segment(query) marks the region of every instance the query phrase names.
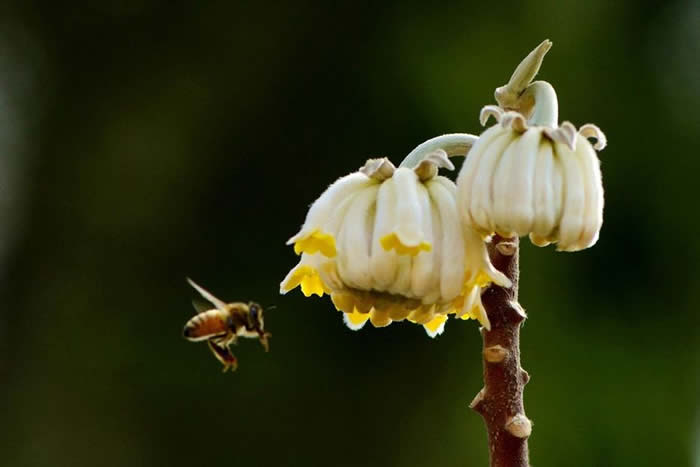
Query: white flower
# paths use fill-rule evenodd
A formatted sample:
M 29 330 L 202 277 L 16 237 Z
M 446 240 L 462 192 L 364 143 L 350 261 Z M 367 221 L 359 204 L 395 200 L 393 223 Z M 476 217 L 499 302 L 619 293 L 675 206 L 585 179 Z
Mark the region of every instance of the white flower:
M 420 146 L 404 162 L 412 163 L 419 155 L 414 168 L 403 166 L 396 168 L 387 158 L 369 160 L 359 171 L 341 178 L 329 187 L 311 207 L 300 232 L 287 241 L 302 258 L 282 282 L 280 290 L 283 294 L 300 285 L 305 296 L 329 294 L 336 308 L 344 313 L 345 322 L 352 329 L 359 329 L 369 320 L 374 326 L 381 327 L 405 319 L 423 325 L 430 336 L 434 336 L 442 332 L 448 314 L 476 318 L 485 326 L 490 327 L 480 299 L 481 289 L 491 282 L 510 287 L 510 281 L 490 264 L 484 243 L 476 232 L 463 228 L 458 218 L 455 183 L 436 174 L 439 167 L 454 168 L 444 150 L 431 151 L 426 157 L 420 155 L 430 148 L 430 141 Z
M 603 191 L 599 161 L 594 149 L 603 149 L 606 143 L 605 135 L 594 125 L 586 124 L 578 132 L 570 122 L 557 125 L 558 111 L 556 94 L 550 84 L 542 81 L 530 82 L 539 69 L 542 59 L 551 46 L 550 41 L 544 41 L 517 68 L 508 84 L 497 89 L 495 94 L 500 106 L 487 106 L 482 109 L 480 119 L 483 126 L 491 115 L 498 122 L 482 134 L 469 153 L 457 180 L 458 202 L 463 223 L 485 236 L 497 233 L 504 237 L 529 235 L 532 242 L 540 247 L 557 242 L 557 249 L 563 251 L 575 251 L 590 247 L 596 243 L 603 220 Z M 587 137 L 595 137 L 597 141 L 594 147 L 588 142 Z
M 542 126 L 528 126 L 521 114 L 514 112 L 503 113 L 497 106 L 487 106 L 481 111 L 482 124 L 493 115 L 499 123 L 484 132 L 470 152 L 457 180 L 458 199 L 465 224 L 471 226 L 485 236 L 496 233 L 504 237 L 529 235 L 535 245 L 544 246 L 550 243 L 558 243 L 557 250 L 575 251 L 590 247 L 597 241 L 603 218 L 603 191 L 599 161 L 592 145 L 582 136 L 595 136 L 598 140 L 595 147 L 600 150 L 604 145 L 604 136 L 597 127 L 589 124 L 582 127 L 579 132 L 567 121 L 557 128 Z

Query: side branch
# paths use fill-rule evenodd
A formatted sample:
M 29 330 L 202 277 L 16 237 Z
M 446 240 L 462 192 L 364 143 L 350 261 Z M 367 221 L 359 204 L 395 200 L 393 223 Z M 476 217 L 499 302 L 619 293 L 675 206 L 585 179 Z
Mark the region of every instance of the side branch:
M 518 289 L 519 267 L 518 252 L 519 238 L 505 239 L 495 234 L 489 247 L 489 255 L 494 266 L 508 277 L 514 283 L 510 290 L 493 285 L 483 294 L 482 300 L 491 324 L 491 332 L 482 328 L 483 345 L 484 387 L 477 395 L 470 406 L 484 418 L 488 433 L 490 453 L 490 466 L 495 467 L 529 467 L 527 440 L 532 430 L 532 424 L 525 414 L 523 400 L 523 390 L 529 379 L 529 375 L 520 365 L 519 335 L 520 327 L 526 316 L 524 311 L 518 302 Z

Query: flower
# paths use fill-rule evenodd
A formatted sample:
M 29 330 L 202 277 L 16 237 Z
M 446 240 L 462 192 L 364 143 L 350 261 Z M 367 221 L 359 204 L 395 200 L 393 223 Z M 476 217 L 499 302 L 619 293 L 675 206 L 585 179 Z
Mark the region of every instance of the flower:
M 528 235 L 534 244 L 540 246 L 556 243 L 559 251 L 576 251 L 590 247 L 597 241 L 603 220 L 603 191 L 599 161 L 594 149 L 601 150 L 606 146 L 606 138 L 599 128 L 591 124 L 584 125 L 578 131 L 569 121 L 557 125 L 558 111 L 556 95 L 551 85 L 543 81 L 530 82 L 539 69 L 543 57 L 552 45 L 549 41 L 543 41 L 517 68 L 508 84 L 496 89 L 496 98 L 500 106 L 485 106 L 480 113 L 481 124 L 485 125 L 491 115 L 498 122 L 483 133 L 470 151 L 457 180 L 458 204 L 464 225 L 476 229 L 483 237 L 495 233 L 507 237 Z M 589 136 L 598 139 L 593 147 L 588 140 Z
M 437 175 L 438 168 L 454 169 L 445 150 L 440 149 L 423 152 L 436 146 L 432 143 L 412 153 L 403 163 L 417 162 L 413 168 L 402 165 L 397 168 L 386 158 L 369 160 L 360 170 L 337 180 L 311 205 L 301 230 L 288 241 L 302 258 L 281 283 L 280 291 L 283 295 L 299 285 L 305 296 L 329 294 L 336 308 L 344 313 L 344 322 L 352 329 L 361 329 L 368 320 L 377 328 L 405 319 L 421 324 L 432 338 L 442 332 L 449 313 L 465 318 L 477 318 L 486 328 L 491 327 L 480 300 L 481 290 L 491 282 L 510 287 L 510 281 L 490 264 L 484 243 L 476 232 L 462 227 L 458 216 L 455 184 L 447 178 Z
M 492 115 L 499 123 L 484 132 L 470 152 L 457 180 L 458 198 L 464 222 L 485 236 L 497 233 L 504 237 L 529 235 L 532 242 L 539 246 L 558 243 L 557 250 L 576 251 L 590 247 L 597 241 L 603 218 L 603 190 L 599 162 L 593 147 L 583 136 L 595 136 L 598 140 L 594 148 L 601 149 L 605 144 L 605 138 L 598 128 L 591 124 L 585 125 L 577 132 L 572 124 L 565 122 L 558 128 L 543 126 L 529 126 L 521 114 L 514 112 L 504 112 L 496 106 L 486 106 L 481 113 L 482 124 Z

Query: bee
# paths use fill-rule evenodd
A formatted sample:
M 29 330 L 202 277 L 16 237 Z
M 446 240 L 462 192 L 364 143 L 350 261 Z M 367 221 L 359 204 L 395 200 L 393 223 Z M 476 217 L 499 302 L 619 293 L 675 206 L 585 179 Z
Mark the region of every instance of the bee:
M 231 344 L 236 344 L 238 337 L 258 338 L 267 353 L 269 349 L 269 339 L 272 335 L 264 330 L 263 308 L 258 304 L 253 302 L 245 303 L 240 302 L 226 303 L 221 300 L 188 278 L 188 283 L 205 299 L 215 307 L 213 308 L 206 304 L 200 305 L 193 302 L 198 313 L 187 322 L 184 328 L 183 335 L 187 340 L 194 342 L 207 341 L 208 347 L 216 358 L 224 365 L 223 372 L 228 370 L 235 371 L 238 366 L 238 361 L 229 348 Z

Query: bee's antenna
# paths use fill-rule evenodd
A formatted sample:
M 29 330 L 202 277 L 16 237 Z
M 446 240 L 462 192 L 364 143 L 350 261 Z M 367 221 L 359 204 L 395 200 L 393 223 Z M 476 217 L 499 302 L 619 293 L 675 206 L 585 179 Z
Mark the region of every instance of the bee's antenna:
M 266 312 L 267 311 L 272 310 L 277 308 L 277 306 L 275 305 L 272 305 L 265 307 Z

